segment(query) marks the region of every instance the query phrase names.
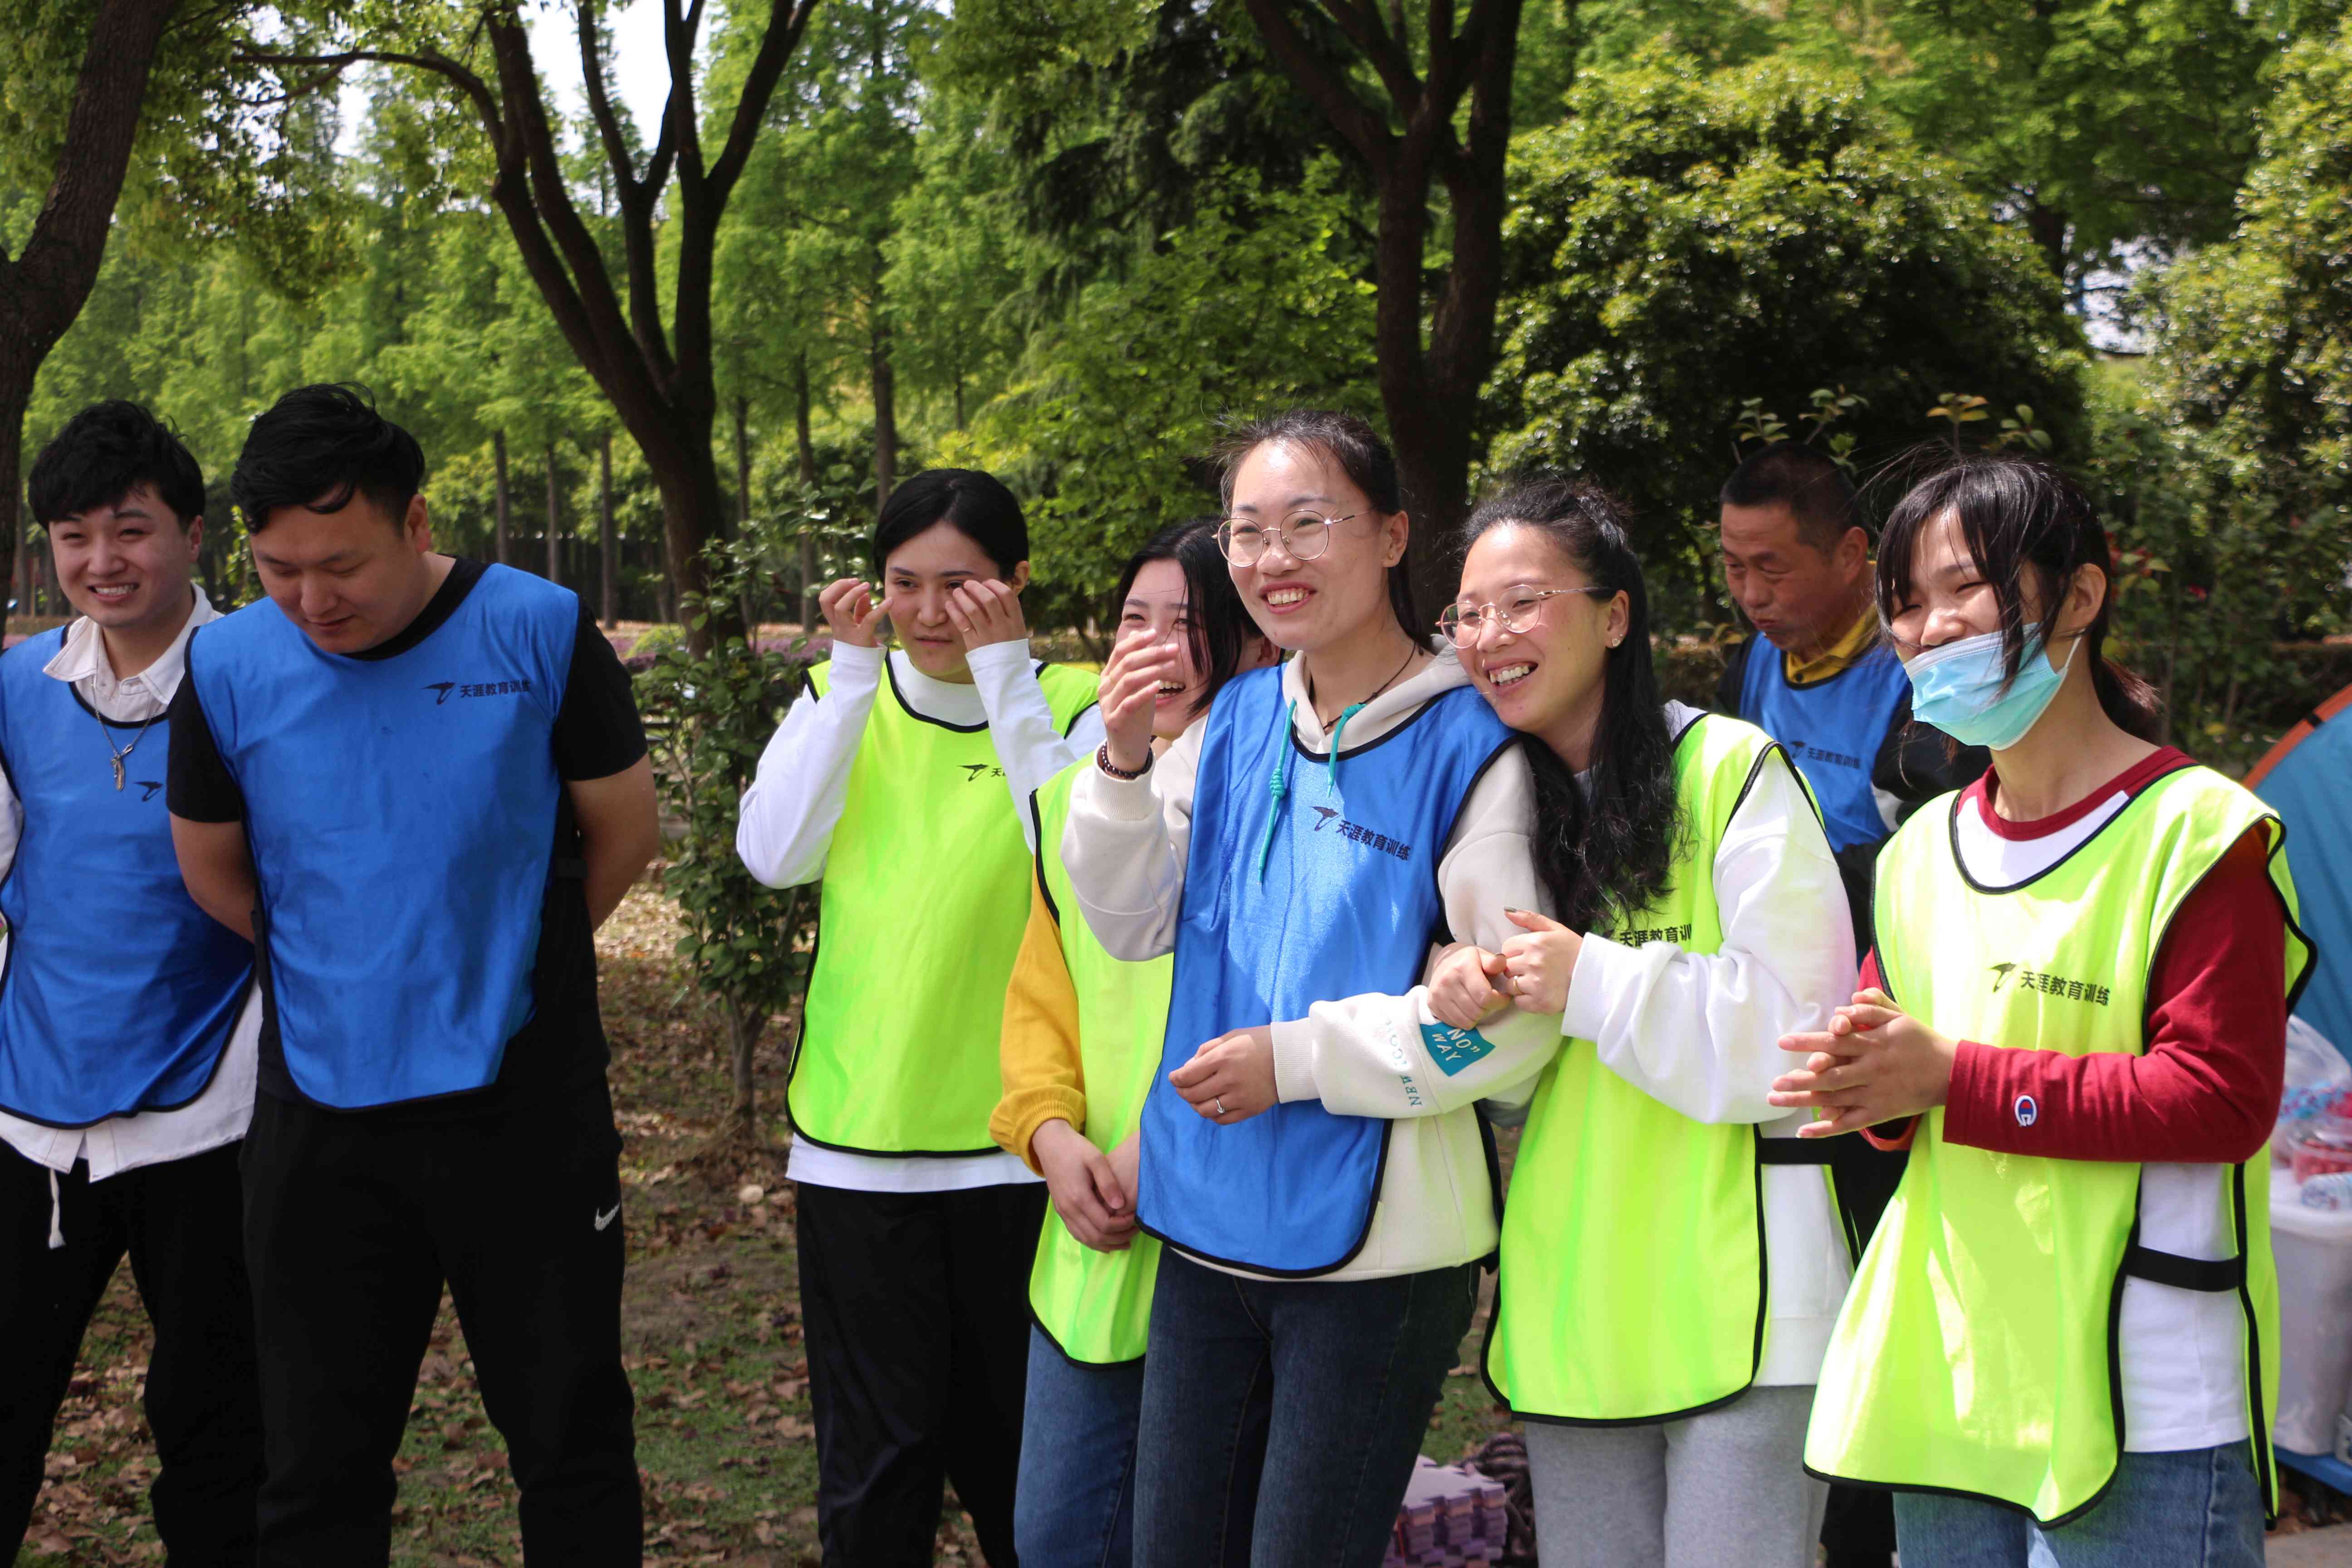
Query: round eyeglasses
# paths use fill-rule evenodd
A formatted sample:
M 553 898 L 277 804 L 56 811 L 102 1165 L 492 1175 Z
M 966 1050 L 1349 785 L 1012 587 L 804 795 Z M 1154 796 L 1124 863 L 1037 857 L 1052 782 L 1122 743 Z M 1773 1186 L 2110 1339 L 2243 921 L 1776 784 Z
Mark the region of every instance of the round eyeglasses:
M 1438 617 L 1437 626 L 1458 648 L 1474 647 L 1483 630 L 1490 623 L 1515 636 L 1531 631 L 1539 620 L 1543 600 L 1566 594 L 1606 598 L 1613 596 L 1618 590 L 1596 585 L 1564 589 L 1515 588 L 1502 600 L 1472 606 L 1448 605 Z
M 1231 516 L 1219 523 L 1215 537 L 1221 552 L 1229 562 L 1240 565 L 1255 564 L 1277 539 L 1285 553 L 1297 561 L 1313 560 L 1327 552 L 1334 527 L 1359 514 L 1328 516 L 1303 510 L 1287 515 L 1271 528 L 1253 519 Z

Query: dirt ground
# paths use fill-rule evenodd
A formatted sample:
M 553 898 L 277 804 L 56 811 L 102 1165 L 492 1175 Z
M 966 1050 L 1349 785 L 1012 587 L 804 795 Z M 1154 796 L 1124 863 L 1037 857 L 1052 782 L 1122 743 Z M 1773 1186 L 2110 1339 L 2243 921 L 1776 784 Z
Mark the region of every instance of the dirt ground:
M 774 1147 L 712 1165 L 690 1160 L 726 1109 L 723 1026 L 682 979 L 670 957 L 678 929 L 667 901 L 642 884 L 598 936 L 604 1013 L 614 1049 L 613 1086 L 622 1131 L 630 1261 L 624 1306 L 626 1360 L 637 1397 L 639 1458 L 647 1499 L 648 1562 L 793 1568 L 816 1563 L 814 1498 L 815 1466 L 795 1283 L 791 1190 L 782 1179 L 782 1028 L 764 1042 L 761 1090 Z M 140 1403 L 150 1339 L 125 1267 L 118 1275 L 92 1326 L 48 1457 L 47 1479 L 18 1568 L 162 1563 L 144 1493 L 156 1470 Z M 393 1561 L 401 1568 L 476 1568 L 520 1564 L 520 1551 L 504 1446 L 483 1415 L 461 1335 L 446 1302 L 423 1370 L 401 1456 Z M 1455 1459 L 1499 1423 L 1474 1369 L 1475 1333 L 1423 1447 L 1434 1458 Z M 982 1561 L 951 1494 L 940 1516 L 938 1561 L 947 1568 Z

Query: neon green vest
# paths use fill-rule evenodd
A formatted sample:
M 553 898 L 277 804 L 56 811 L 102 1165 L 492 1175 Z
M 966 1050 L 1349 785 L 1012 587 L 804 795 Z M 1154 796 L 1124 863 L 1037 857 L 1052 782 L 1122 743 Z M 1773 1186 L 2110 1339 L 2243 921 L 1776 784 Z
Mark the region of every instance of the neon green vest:
M 1086 1137 L 1107 1153 L 1134 1131 L 1160 1057 L 1170 996 L 1173 957 L 1130 963 L 1111 957 L 1094 938 L 1080 912 L 1058 851 L 1074 780 L 1089 759 L 1057 775 L 1032 798 L 1036 823 L 1038 879 L 1060 931 L 1062 953 L 1077 996 L 1081 1079 L 1087 1102 Z M 1132 1361 L 1145 1352 L 1160 1242 L 1140 1233 L 1126 1251 L 1104 1253 L 1080 1244 L 1049 1206 L 1031 1274 L 1029 1300 L 1037 1323 L 1070 1360 L 1096 1364 Z
M 2233 1293 L 2246 1320 L 2248 1423 L 2266 1497 L 2274 1498 L 2268 1431 L 2277 1387 L 2276 1284 L 2269 1237 L 2267 1153 L 2229 1171 L 2224 1186 L 2240 1258 L 2205 1264 L 2136 1247 L 2139 1165 L 1997 1153 L 1946 1142 L 1942 1108 L 1922 1116 L 1903 1179 L 1868 1247 L 1843 1310 L 1816 1395 L 1806 1466 L 1825 1478 L 1971 1495 L 2011 1504 L 2054 1527 L 2095 1504 L 2112 1479 L 2125 1438 L 2115 1331 L 2127 1274 Z M 2260 822 L 2271 834 L 2271 875 L 2284 899 L 2290 933 L 2283 987 L 2293 994 L 2311 952 L 2294 923 L 2295 892 L 2279 854 L 2280 825 L 2254 796 L 2207 768 L 2186 766 L 2148 785 L 2091 838 L 2040 877 L 2002 893 L 1973 887 L 1955 861 L 1955 795 L 1921 808 L 1890 842 L 1878 862 L 1875 915 L 1880 968 L 1898 1005 L 1949 1038 L 2076 1054 L 2142 1051 L 2148 971 L 2179 905 L 2231 845 Z M 2023 1098 L 2011 1111 L 2027 1126 L 2039 1110 Z
M 987 726 L 957 727 L 919 716 L 905 705 L 887 667 L 849 773 L 845 806 L 833 835 L 821 885 L 819 942 L 787 1097 L 795 1134 L 824 1147 L 883 1155 L 961 1155 L 993 1152 L 987 1123 L 1001 1092 L 998 1059 L 1003 998 L 1025 921 L 1030 868 L 1021 825 Z M 1093 674 L 1045 664 L 1037 673 L 1057 727 L 1066 733 L 1096 696 Z M 810 684 L 821 700 L 829 687 L 829 663 L 810 669 Z
M 1692 1415 L 1736 1397 L 1751 1384 L 1763 1352 L 1768 1310 L 1760 1164 L 1768 1157 L 1825 1164 L 1826 1144 L 1761 1139 L 1755 1126 L 1701 1124 L 1667 1107 L 1601 1067 L 1591 1043 L 1571 1039 L 1544 1072 L 1531 1104 L 1503 1217 L 1498 1295 L 1486 1347 L 1486 1374 L 1496 1395 L 1524 1417 L 1586 1424 L 1656 1422 Z M 1757 727 L 1713 714 L 1696 721 L 1677 739 L 1674 759 L 1677 796 L 1685 819 L 1669 886 L 1654 902 L 1606 934 L 1631 946 L 1663 940 L 1697 955 L 1717 952 L 1723 938 L 1711 873 L 1717 847 L 1761 768 L 1790 765 L 1785 752 Z

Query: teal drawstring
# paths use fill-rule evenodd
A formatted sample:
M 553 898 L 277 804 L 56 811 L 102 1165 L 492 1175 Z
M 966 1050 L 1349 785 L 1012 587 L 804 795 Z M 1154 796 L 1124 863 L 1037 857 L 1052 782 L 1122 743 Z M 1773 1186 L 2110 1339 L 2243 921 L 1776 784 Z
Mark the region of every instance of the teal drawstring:
M 1269 782 L 1272 803 L 1257 860 L 1256 879 L 1262 884 L 1276 827 L 1284 814 L 1284 803 L 1288 792 L 1287 771 L 1293 746 L 1291 742 L 1297 701 L 1294 698 L 1285 710 L 1282 724 L 1282 743 L 1278 745 L 1276 764 Z M 1333 726 L 1327 760 L 1327 776 L 1335 793 L 1337 786 L 1337 763 L 1346 722 L 1367 705 L 1360 702 L 1345 708 Z
M 1282 721 L 1281 739 L 1274 769 L 1269 783 L 1272 802 L 1257 860 L 1256 879 L 1263 882 L 1265 867 L 1276 825 L 1283 814 L 1283 804 L 1287 793 L 1287 765 L 1292 748 L 1291 738 L 1296 702 L 1294 698 L 1285 710 Z
M 1360 702 L 1344 708 L 1334 725 L 1329 741 L 1327 760 L 1327 777 L 1335 793 L 1337 788 L 1337 764 L 1345 726 L 1349 718 L 1361 710 L 1368 704 Z

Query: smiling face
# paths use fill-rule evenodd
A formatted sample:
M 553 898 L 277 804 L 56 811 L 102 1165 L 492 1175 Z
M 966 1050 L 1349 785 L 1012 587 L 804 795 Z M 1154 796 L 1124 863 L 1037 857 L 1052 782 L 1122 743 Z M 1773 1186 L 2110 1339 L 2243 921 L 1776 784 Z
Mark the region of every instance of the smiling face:
M 1253 564 L 1228 563 L 1233 581 L 1255 623 L 1272 642 L 1284 650 L 1311 652 L 1351 638 L 1394 618 L 1388 601 L 1387 569 L 1403 557 L 1411 526 L 1405 513 L 1380 514 L 1338 463 L 1316 447 L 1268 441 L 1248 452 L 1234 471 L 1228 515 L 1255 521 L 1272 531 L 1298 511 L 1349 519 L 1334 527 L 1323 553 L 1302 563 L 1276 542 Z
M 1514 730 L 1543 736 L 1566 756 L 1572 755 L 1574 736 L 1588 740 L 1600 716 L 1607 652 L 1626 636 L 1631 606 L 1622 592 L 1606 597 L 1569 592 L 1541 598 L 1535 624 L 1524 634 L 1506 631 L 1499 613 L 1482 627 L 1474 646 L 1460 650 L 1461 664 L 1501 720 Z M 1478 535 L 1465 557 L 1456 607 L 1504 606 L 1531 592 L 1591 587 L 1591 580 L 1539 527 L 1505 522 Z
M 151 484 L 142 482 L 113 503 L 50 522 L 47 531 L 59 584 L 75 611 L 94 622 L 110 637 L 138 639 L 150 630 L 168 638 L 176 634 L 193 602 L 191 579 L 202 541 L 202 520 L 190 519 L 185 528 Z
M 1150 561 L 1139 568 L 1120 609 L 1119 635 L 1123 637 L 1146 633 L 1150 644 L 1167 646 L 1176 653 L 1178 662 L 1162 681 L 1155 700 L 1152 728 L 1156 738 L 1171 741 L 1181 735 L 1196 715 L 1207 678 L 1195 658 L 1189 603 L 1189 588 L 1181 565 L 1171 558 Z
M 884 562 L 881 603 L 899 643 L 917 669 L 936 679 L 962 683 L 971 681 L 964 642 L 949 611 L 950 595 L 960 584 L 1003 579 L 1018 593 L 1029 578 L 1028 563 L 1018 563 L 1009 580 L 979 543 L 950 523 L 942 521 L 898 546 Z
M 414 497 L 398 517 L 364 494 L 356 494 L 333 512 L 294 507 L 273 508 L 263 527 L 251 533 L 250 545 L 260 584 L 275 605 L 324 652 L 350 655 L 376 647 L 402 632 L 424 608 L 435 586 L 426 554 L 432 546 L 425 498 Z

